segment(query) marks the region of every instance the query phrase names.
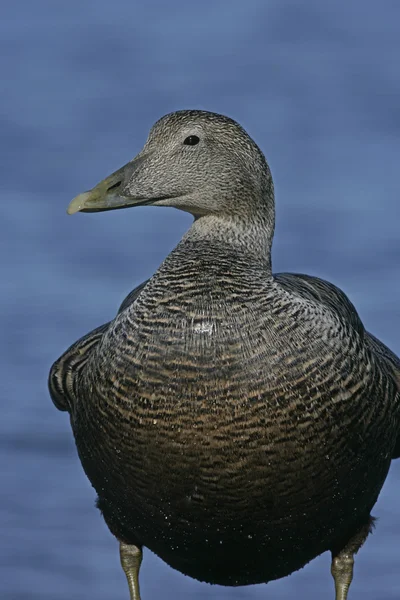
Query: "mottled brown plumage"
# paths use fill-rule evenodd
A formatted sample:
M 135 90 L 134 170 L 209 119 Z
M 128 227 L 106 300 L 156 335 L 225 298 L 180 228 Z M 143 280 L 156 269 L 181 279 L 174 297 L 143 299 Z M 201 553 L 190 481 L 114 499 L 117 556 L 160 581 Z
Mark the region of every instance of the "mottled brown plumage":
M 284 274 L 272 275 L 270 256 L 274 225 L 273 181 L 262 153 L 240 126 L 225 117 L 199 111 L 182 111 L 163 118 L 155 125 L 141 154 L 129 164 L 71 204 L 70 210 L 102 210 L 141 204 L 172 206 L 191 212 L 196 218 L 191 228 L 153 277 L 128 295 L 114 320 L 77 341 L 53 366 L 49 378 L 51 395 L 58 409 L 68 410 L 82 466 L 97 492 L 99 506 L 112 533 L 121 541 L 121 556 L 126 557 L 126 548 L 148 547 L 175 568 L 195 578 L 225 585 L 241 585 L 268 581 L 290 574 L 324 551 L 332 550 L 337 599 L 345 599 L 351 578 L 352 557 L 367 536 L 372 523 L 370 515 L 393 459 L 400 451 L 400 360 L 365 329 L 346 294 L 326 281 L 304 275 Z M 138 598 L 137 563 L 124 569 L 132 575 L 131 598 Z

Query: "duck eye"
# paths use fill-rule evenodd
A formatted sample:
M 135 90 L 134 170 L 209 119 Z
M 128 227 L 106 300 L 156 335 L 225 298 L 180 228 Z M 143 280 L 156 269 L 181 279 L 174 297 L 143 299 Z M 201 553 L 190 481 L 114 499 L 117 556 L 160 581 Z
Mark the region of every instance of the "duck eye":
M 187 145 L 193 146 L 199 143 L 200 140 L 198 136 L 194 135 L 190 135 L 184 140 L 184 144 Z

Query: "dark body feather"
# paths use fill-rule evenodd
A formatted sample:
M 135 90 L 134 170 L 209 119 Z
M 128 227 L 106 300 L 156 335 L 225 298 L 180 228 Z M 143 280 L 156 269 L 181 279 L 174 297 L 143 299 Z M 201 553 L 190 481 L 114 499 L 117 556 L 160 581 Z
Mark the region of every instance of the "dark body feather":
M 68 410 L 81 462 L 98 495 L 98 504 L 111 531 L 122 541 L 151 549 L 173 567 L 197 579 L 220 584 L 235 585 L 264 582 L 287 575 L 325 551 L 339 549 L 367 520 L 385 479 L 392 458 L 399 453 L 400 396 L 398 389 L 400 362 L 380 341 L 366 332 L 352 304 L 338 288 L 322 280 L 304 275 L 284 274 L 270 276 L 262 260 L 250 261 L 227 248 L 184 239 L 151 279 L 129 295 L 114 320 L 81 339 L 53 365 L 50 375 L 50 391 L 57 408 Z

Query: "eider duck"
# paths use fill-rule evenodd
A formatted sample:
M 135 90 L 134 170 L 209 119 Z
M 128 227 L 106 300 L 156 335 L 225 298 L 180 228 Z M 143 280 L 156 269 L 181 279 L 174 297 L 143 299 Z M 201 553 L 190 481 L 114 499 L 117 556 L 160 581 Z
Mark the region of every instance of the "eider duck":
M 131 600 L 140 600 L 138 577 L 143 547 L 149 548 L 172 567 L 198 580 L 232 587 L 265 582 L 289 575 L 325 551 L 331 551 L 336 600 L 346 600 L 352 576 L 354 557 L 372 529 L 372 512 L 393 458 L 400 456 L 400 361 L 386 346 L 366 331 L 352 303 L 341 290 L 323 279 L 300 274 L 272 274 L 271 251 L 274 229 L 274 189 L 270 171 L 262 152 L 241 126 L 229 118 L 205 111 L 187 110 L 166 115 L 154 125 L 140 154 L 91 190 L 76 197 L 68 207 L 68 213 L 110 210 L 143 205 L 176 207 L 194 215 L 193 225 L 151 278 L 128 295 L 114 319 L 78 340 L 52 366 L 49 377 L 50 394 L 57 409 L 68 411 L 81 463 L 98 496 L 97 503 L 110 530 L 119 541 L 121 562 L 128 581 Z

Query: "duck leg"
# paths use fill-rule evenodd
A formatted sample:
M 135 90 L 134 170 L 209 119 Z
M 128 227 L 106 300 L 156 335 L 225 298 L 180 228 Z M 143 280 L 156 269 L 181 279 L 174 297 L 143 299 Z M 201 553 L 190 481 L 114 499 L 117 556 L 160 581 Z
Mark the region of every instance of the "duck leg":
M 130 600 L 140 600 L 139 580 L 138 579 L 140 566 L 142 561 L 142 549 L 134 545 L 129 545 L 123 542 L 120 542 L 120 557 L 121 565 L 125 573 L 128 583 L 130 594 Z
M 374 517 L 369 517 L 367 523 L 363 525 L 353 537 L 348 541 L 344 547 L 337 551 L 332 550 L 332 555 L 331 572 L 334 579 L 336 596 L 334 600 L 347 600 L 348 592 L 353 576 L 354 556 L 362 546 L 372 529 L 374 521 Z

